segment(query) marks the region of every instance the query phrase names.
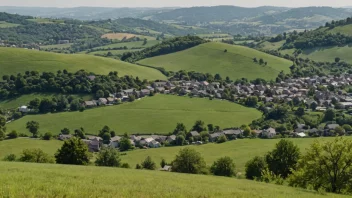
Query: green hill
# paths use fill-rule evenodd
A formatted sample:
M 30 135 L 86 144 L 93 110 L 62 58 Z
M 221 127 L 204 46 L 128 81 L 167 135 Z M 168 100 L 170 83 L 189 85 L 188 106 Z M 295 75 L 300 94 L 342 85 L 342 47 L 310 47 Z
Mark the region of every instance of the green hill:
M 22 72 L 35 70 L 41 72 L 45 71 L 50 72 L 54 72 L 65 69 L 72 72 L 75 72 L 81 69 L 99 74 L 107 74 L 111 71 L 118 71 L 120 76 L 125 75 L 132 75 L 144 79 L 152 80 L 159 79 L 166 79 L 166 77 L 156 70 L 131 64 L 112 59 L 85 55 L 72 55 L 60 54 L 23 49 L 13 48 L 0 48 L 0 76 L 14 74 Z
M 166 134 L 172 131 L 178 122 L 182 122 L 190 129 L 196 120 L 202 120 L 207 124 L 211 123 L 223 127 L 232 127 L 239 126 L 243 124 L 249 124 L 251 121 L 260 117 L 261 113 L 255 109 L 248 108 L 231 102 L 225 101 L 183 97 L 167 95 L 158 95 L 142 99 L 131 103 L 127 103 L 120 105 L 93 109 L 82 112 L 72 112 L 37 115 L 28 115 L 7 125 L 8 131 L 15 130 L 21 133 L 27 132 L 25 125 L 28 121 L 34 120 L 39 122 L 40 126 L 40 132 L 43 133 L 49 131 L 54 134 L 58 134 L 62 128 L 66 127 L 72 130 L 83 127 L 88 134 L 97 134 L 100 129 L 106 124 L 118 133 L 116 134 L 131 133 L 137 133 L 144 134 L 159 133 Z
M 138 63 L 145 65 L 164 68 L 168 71 L 177 71 L 181 70 L 201 72 L 204 73 L 219 74 L 224 78 L 227 76 L 233 79 L 245 78 L 250 79 L 262 78 L 268 80 L 276 78 L 280 71 L 289 72 L 289 68 L 292 64 L 290 61 L 280 58 L 246 47 L 214 42 L 210 42 L 179 52 L 166 55 L 149 58 L 139 61 Z M 261 65 L 253 61 L 253 57 L 258 59 L 262 58 L 268 63 L 267 66 Z M 226 48 L 228 52 L 224 52 Z
M 107 197 L 141 197 L 145 198 L 186 197 L 229 197 L 233 198 L 246 197 L 255 197 L 270 198 L 275 197 L 296 198 L 311 197 L 309 198 L 330 197 L 344 197 L 341 195 L 330 194 L 322 195 L 311 191 L 281 186 L 231 178 L 200 175 L 195 175 L 181 174 L 157 171 L 136 170 L 116 168 L 81 166 L 75 166 L 44 164 L 26 163 L 16 163 L 0 162 L 0 197 Z

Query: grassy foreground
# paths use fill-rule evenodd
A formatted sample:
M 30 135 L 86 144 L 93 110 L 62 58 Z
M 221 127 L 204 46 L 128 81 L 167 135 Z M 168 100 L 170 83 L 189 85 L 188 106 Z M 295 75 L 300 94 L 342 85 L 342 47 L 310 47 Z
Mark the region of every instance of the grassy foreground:
M 113 59 L 84 55 L 75 55 L 59 54 L 47 52 L 41 52 L 32 50 L 13 48 L 4 48 L 0 47 L 0 76 L 15 74 L 22 72 L 35 70 L 41 72 L 45 71 L 48 72 L 54 72 L 65 69 L 72 72 L 75 72 L 82 69 L 99 74 L 107 74 L 111 71 L 118 71 L 119 75 L 132 75 L 141 79 L 155 80 L 158 79 L 166 79 L 166 77 L 156 70 L 131 64 Z
M 251 121 L 260 117 L 261 113 L 255 109 L 249 108 L 233 103 L 227 101 L 213 100 L 202 98 L 191 98 L 160 94 L 153 97 L 149 97 L 130 103 L 126 103 L 121 105 L 91 109 L 83 112 L 72 112 L 38 115 L 29 115 L 22 118 L 7 125 L 8 130 L 15 130 L 22 133 L 27 131 L 25 127 L 26 123 L 33 120 L 38 121 L 40 125 L 39 131 L 42 133 L 49 131 L 54 134 L 58 134 L 62 128 L 66 127 L 72 130 L 82 127 L 90 134 L 97 134 L 100 129 L 105 125 L 107 125 L 119 134 L 128 133 L 138 133 L 142 134 L 161 133 L 166 134 L 172 131 L 178 122 L 182 122 L 190 129 L 196 120 L 202 120 L 207 124 L 211 123 L 223 127 L 232 127 L 250 123 Z
M 169 71 L 177 71 L 181 70 L 202 72 L 203 73 L 220 74 L 224 78 L 227 76 L 233 79 L 245 78 L 250 79 L 262 78 L 267 80 L 276 78 L 280 71 L 289 72 L 289 68 L 292 64 L 290 61 L 277 57 L 246 47 L 214 42 L 210 42 L 179 52 L 166 55 L 149 58 L 139 61 L 140 64 L 157 67 L 162 67 Z M 267 66 L 261 65 L 253 61 L 253 57 L 258 59 L 262 58 L 268 63 Z M 226 48 L 228 52 L 224 52 Z
M 316 198 L 321 197 L 342 197 L 344 196 L 330 194 L 326 195 L 322 195 L 305 190 L 250 181 L 237 179 L 211 176 L 181 174 L 155 171 L 151 171 L 98 167 L 71 166 L 42 164 L 20 163 L 12 163 L 0 162 L 0 197 L 141 197 L 145 198 L 152 197 L 229 197 L 260 197 L 264 198 L 281 197 L 289 198 L 306 197 Z

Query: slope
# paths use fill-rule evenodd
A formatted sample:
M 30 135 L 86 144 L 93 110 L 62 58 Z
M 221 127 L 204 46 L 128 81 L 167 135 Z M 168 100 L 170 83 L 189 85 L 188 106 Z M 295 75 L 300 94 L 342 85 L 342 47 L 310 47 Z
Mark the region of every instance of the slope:
M 281 197 L 290 198 L 309 197 L 313 198 L 324 197 L 344 197 L 340 195 L 331 194 L 325 195 L 318 194 L 310 191 L 281 186 L 231 178 L 199 175 L 192 175 L 152 171 L 100 167 L 80 166 L 70 166 L 45 164 L 0 162 L 0 197 L 46 197 L 50 196 L 55 197 L 141 197 L 145 198 L 152 197 L 229 197 L 233 198 L 240 197 L 256 197 L 260 194 L 261 198 Z
M 245 78 L 249 79 L 262 78 L 268 80 L 276 78 L 280 71 L 289 72 L 289 67 L 292 63 L 290 61 L 267 54 L 247 47 L 212 42 L 204 44 L 179 52 L 162 56 L 154 57 L 145 59 L 138 62 L 143 65 L 158 67 L 162 67 L 169 71 L 180 71 L 178 70 L 194 71 L 213 74 L 220 74 L 223 78 L 227 76 L 231 79 Z M 268 63 L 267 66 L 261 65 L 253 61 L 253 57 L 258 59 L 262 58 Z M 226 48 L 228 52 L 224 52 Z
M 159 71 L 152 69 L 135 65 L 112 59 L 105 58 L 85 55 L 74 55 L 58 54 L 46 52 L 42 52 L 31 50 L 12 48 L 0 48 L 0 76 L 15 74 L 22 72 L 34 70 L 41 72 L 45 71 L 48 72 L 54 72 L 65 69 L 72 72 L 82 69 L 99 74 L 107 74 L 111 71 L 118 71 L 120 76 L 125 75 L 130 75 L 137 76 L 142 79 L 154 80 L 157 79 L 166 79 Z
M 202 120 L 207 124 L 211 124 L 218 125 L 224 128 L 229 127 L 239 126 L 243 124 L 249 124 L 251 121 L 260 117 L 261 113 L 255 109 L 249 108 L 225 101 L 183 97 L 167 95 L 158 95 L 142 99 L 131 103 L 127 103 L 120 105 L 93 109 L 82 112 L 74 112 L 50 114 L 38 115 L 28 115 L 7 125 L 8 131 L 15 130 L 21 133 L 27 132 L 25 125 L 28 121 L 34 120 L 39 122 L 40 126 L 40 132 L 43 133 L 49 131 L 54 134 L 58 134 L 62 128 L 66 127 L 72 130 L 82 127 L 90 134 L 97 134 L 100 129 L 107 125 L 119 134 L 128 133 L 135 133 L 146 134 L 157 133 L 166 134 L 172 131 L 178 122 L 183 122 L 189 130 L 196 120 Z

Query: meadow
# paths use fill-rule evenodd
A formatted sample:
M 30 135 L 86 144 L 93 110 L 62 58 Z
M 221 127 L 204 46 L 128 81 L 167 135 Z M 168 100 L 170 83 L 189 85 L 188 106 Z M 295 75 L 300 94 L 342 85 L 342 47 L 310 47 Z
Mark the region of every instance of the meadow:
M 22 95 L 18 97 L 8 99 L 4 100 L 0 100 L 0 109 L 13 109 L 19 107 L 23 105 L 28 105 L 28 103 L 32 100 L 36 98 L 53 98 L 51 97 L 56 96 L 59 94 L 47 93 L 31 93 L 33 94 Z M 85 100 L 91 100 L 93 96 L 89 95 L 81 95 L 71 94 L 74 96 L 81 98 Z
M 334 62 L 336 57 L 338 57 L 343 61 L 348 63 L 352 63 L 352 59 L 351 55 L 352 51 L 352 45 L 348 45 L 346 46 L 340 47 L 336 46 L 332 47 L 326 47 L 316 48 L 304 50 L 300 57 L 305 58 L 307 57 L 311 59 L 316 61 L 329 62 Z
M 103 49 L 116 48 L 125 47 L 125 45 L 128 49 L 135 48 L 143 48 L 150 47 L 159 43 L 160 43 L 160 41 L 154 40 L 148 40 L 146 44 L 147 45 L 143 45 L 144 41 L 127 42 L 119 43 L 112 44 L 98 47 L 92 49 Z
M 82 69 L 99 74 L 107 74 L 111 71 L 117 71 L 120 76 L 129 75 L 143 79 L 153 80 L 160 79 L 162 80 L 167 78 L 162 73 L 154 69 L 139 66 L 116 60 L 113 59 L 79 54 L 70 55 L 66 54 L 59 54 L 55 53 L 24 49 L 14 48 L 0 48 L 0 76 L 6 75 L 16 74 L 20 72 L 31 71 L 33 70 L 41 72 L 45 71 L 48 72 L 55 72 L 66 69 L 71 72 L 75 72 Z
M 147 38 L 145 39 L 151 40 L 155 40 L 156 38 L 149 36 L 140 35 L 128 33 L 108 33 L 103 35 L 100 37 L 104 38 L 120 40 L 125 39 L 123 38 L 127 39 L 135 37 L 138 37 L 142 39 Z
M 124 169 L 118 168 L 79 166 L 44 164 L 8 162 L 0 162 L 0 197 L 65 197 L 69 198 L 74 197 L 141 197 L 145 198 L 186 197 L 192 198 L 197 197 L 228 197 L 234 198 L 253 197 L 270 198 L 274 197 L 296 198 L 311 197 L 309 198 L 332 197 L 345 197 L 341 195 L 330 194 L 322 195 L 311 191 L 269 184 L 231 178 L 200 175 L 192 175 L 155 171 Z
M 255 119 L 260 118 L 261 113 L 255 109 L 242 106 L 228 101 L 212 100 L 205 98 L 193 98 L 159 94 L 153 97 L 148 97 L 129 103 L 125 103 L 120 105 L 89 109 L 82 112 L 70 112 L 36 115 L 28 115 L 7 125 L 8 131 L 15 130 L 21 133 L 28 133 L 25 127 L 26 123 L 33 120 L 39 122 L 40 126 L 39 132 L 44 133 L 49 131 L 54 134 L 58 134 L 62 128 L 66 127 L 72 130 L 83 127 L 88 134 L 97 134 L 100 129 L 107 125 L 120 135 L 125 133 L 134 134 L 150 134 L 154 133 L 163 134 L 167 134 L 173 130 L 178 122 L 183 122 L 189 130 L 196 120 L 202 120 L 207 124 L 219 125 L 223 128 L 240 126 L 243 124 L 248 124 Z
M 127 52 L 133 52 L 141 50 L 142 49 L 129 49 L 127 50 L 106 50 L 98 51 L 90 52 L 87 54 L 92 55 L 100 55 L 105 56 L 110 52 L 114 55 L 121 55 Z
M 144 59 L 138 62 L 139 64 L 157 67 L 162 67 L 169 71 L 177 71 L 182 70 L 191 71 L 195 71 L 203 73 L 220 74 L 224 78 L 228 76 L 231 79 L 245 78 L 250 79 L 262 78 L 268 80 L 275 79 L 280 71 L 289 72 L 289 68 L 292 64 L 290 61 L 277 57 L 246 47 L 214 42 L 203 44 L 186 50 L 174 53 L 150 58 Z M 267 66 L 261 65 L 253 61 L 254 57 L 258 59 L 262 58 L 268 63 Z M 227 52 L 224 52 L 226 48 Z
M 5 28 L 16 27 L 20 25 L 21 24 L 9 23 L 5 21 L 0 21 L 0 28 Z
M 51 49 L 55 48 L 59 49 L 63 49 L 71 47 L 72 44 L 73 46 L 73 43 L 68 43 L 66 44 L 62 44 L 48 45 L 40 46 L 41 49 Z
M 26 20 L 38 23 L 64 23 L 64 20 L 60 20 L 45 18 L 36 18 L 34 19 L 28 19 Z

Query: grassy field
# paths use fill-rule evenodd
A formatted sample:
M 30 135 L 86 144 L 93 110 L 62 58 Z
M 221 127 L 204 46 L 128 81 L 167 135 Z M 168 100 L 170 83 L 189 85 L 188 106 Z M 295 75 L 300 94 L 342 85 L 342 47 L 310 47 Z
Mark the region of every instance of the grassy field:
M 59 20 L 44 18 L 36 18 L 34 19 L 28 19 L 26 20 L 38 23 L 64 23 L 64 20 Z
M 166 55 L 149 58 L 139 61 L 139 63 L 145 65 L 165 68 L 166 70 L 177 71 L 181 70 L 202 72 L 203 73 L 220 74 L 224 79 L 227 75 L 231 79 L 247 78 L 248 79 L 262 78 L 267 80 L 276 78 L 280 71 L 289 72 L 289 68 L 292 64 L 290 61 L 280 58 L 249 48 L 241 46 L 231 45 L 220 43 L 210 42 L 179 52 Z M 262 58 L 269 63 L 267 66 L 261 65 L 254 63 L 253 58 L 259 59 Z M 227 52 L 223 51 L 227 48 Z
M 297 198 L 344 197 L 346 196 L 332 194 L 322 195 L 312 191 L 250 181 L 230 178 L 210 176 L 181 174 L 157 171 L 136 170 L 115 168 L 100 167 L 78 166 L 26 163 L 22 163 L 0 162 L 0 197 L 75 197 L 79 198 L 84 197 L 141 197 L 145 198 L 186 197 L 192 198 L 197 197 L 207 198 L 214 197 L 229 197 L 234 198 L 253 197 L 270 198 L 274 197 Z
M 285 43 L 284 39 L 283 41 L 275 42 L 270 42 L 266 41 L 261 44 L 261 48 L 265 49 L 266 50 L 277 50 Z
M 337 47 L 326 47 L 310 49 L 304 50 L 300 57 L 305 58 L 307 57 L 313 60 L 325 62 L 325 61 L 330 62 L 334 62 L 336 57 L 342 58 L 341 59 L 341 61 L 344 61 L 348 63 L 352 63 L 352 55 L 351 57 L 352 50 L 352 46 L 350 45 L 351 46 Z
M 28 138 L 16 138 L 18 139 L 5 140 L 0 142 L 0 162 L 6 155 L 10 154 L 14 154 L 19 157 L 23 150 L 26 149 L 41 149 L 45 152 L 52 156 L 54 156 L 54 155 L 58 149 L 62 146 L 63 142 L 58 140 L 54 140 L 48 141 L 41 140 Z
M 352 36 L 352 24 L 348 24 L 350 25 L 339 26 L 334 28 L 330 30 L 328 30 L 329 32 L 334 33 L 339 33 L 347 35 Z
M 195 149 L 202 154 L 208 166 L 211 166 L 213 162 L 219 158 L 224 156 L 228 156 L 232 158 L 236 164 L 237 170 L 240 172 L 244 173 L 245 167 L 246 162 L 253 158 L 255 156 L 262 156 L 274 148 L 275 144 L 280 140 L 276 139 L 271 139 L 267 140 L 259 139 L 245 139 L 241 140 L 230 141 L 225 143 L 220 144 L 216 144 L 210 143 L 205 145 L 199 146 L 189 146 Z M 123 161 L 127 162 L 134 166 L 142 161 L 146 156 L 150 156 L 159 164 L 163 158 L 168 162 L 171 162 L 182 147 L 162 147 L 164 148 L 152 149 L 144 150 L 144 149 L 127 152 L 127 155 L 121 156 Z M 314 141 L 318 138 L 304 138 L 302 139 L 291 139 L 294 143 L 298 145 L 301 151 L 304 152 L 309 146 Z M 320 138 L 323 140 L 331 140 L 334 138 Z
M 13 109 L 18 107 L 22 105 L 26 105 L 32 100 L 36 98 L 52 98 L 53 96 L 57 96 L 58 94 L 47 93 L 41 94 L 35 93 L 31 93 L 33 94 L 23 95 L 19 97 L 4 100 L 0 100 L 0 109 Z M 73 96 L 79 97 L 85 100 L 91 100 L 93 96 L 89 95 L 74 95 L 73 93 Z
M 20 25 L 20 24 L 9 23 L 5 21 L 0 21 L 0 28 L 5 28 L 16 27 Z
M 116 48 L 125 47 L 125 45 L 128 49 L 135 48 L 143 48 L 150 47 L 159 43 L 161 42 L 156 40 L 155 40 L 151 40 L 146 42 L 148 43 L 145 45 L 142 44 L 145 42 L 141 41 L 131 42 L 117 43 L 104 46 L 93 48 L 96 49 L 103 49 Z
M 60 49 L 67 48 L 72 47 L 70 46 L 74 43 L 70 43 L 66 44 L 62 44 L 50 45 L 40 46 L 41 49 L 50 49 L 55 48 Z
M 16 130 L 22 133 L 27 132 L 24 125 L 29 121 L 34 120 L 39 122 L 40 126 L 40 132 L 43 133 L 49 131 L 54 134 L 58 134 L 62 128 L 66 127 L 73 130 L 83 126 L 88 134 L 97 134 L 100 129 L 106 124 L 118 133 L 116 134 L 122 134 L 126 132 L 130 134 L 134 134 L 138 133 L 143 134 L 159 133 L 166 134 L 172 131 L 178 122 L 182 122 L 190 129 L 196 120 L 202 120 L 207 124 L 211 123 L 223 127 L 232 127 L 239 126 L 243 124 L 247 124 L 261 116 L 260 112 L 254 109 L 241 106 L 227 101 L 213 100 L 202 98 L 192 98 L 167 95 L 160 94 L 153 97 L 144 98 L 132 103 L 126 103 L 121 105 L 91 109 L 83 112 L 71 112 L 40 115 L 28 115 L 7 125 L 8 130 Z
M 111 71 L 118 71 L 120 76 L 125 75 L 130 75 L 137 76 L 141 79 L 146 79 L 150 80 L 159 79 L 166 79 L 166 77 L 156 70 L 131 64 L 113 59 L 93 56 L 85 55 L 73 55 L 61 54 L 46 52 L 41 52 L 33 50 L 20 49 L 16 48 L 0 48 L 0 76 L 14 74 L 27 71 L 35 70 L 40 72 L 45 71 L 50 72 L 54 72 L 65 69 L 72 72 L 75 72 L 81 69 L 99 74 L 107 74 Z
M 127 50 L 108 50 L 98 51 L 90 52 L 87 54 L 92 55 L 105 55 L 109 53 L 107 52 L 111 52 L 114 55 L 122 55 L 124 53 L 128 52 L 132 52 L 141 50 L 143 49 L 129 49 Z
M 128 38 L 138 37 L 142 39 L 147 38 L 149 40 L 155 40 L 156 38 L 148 36 L 134 34 L 128 33 L 108 33 L 101 36 L 103 38 L 113 39 L 122 40 L 123 38 L 130 39 Z

